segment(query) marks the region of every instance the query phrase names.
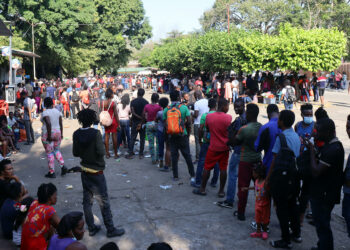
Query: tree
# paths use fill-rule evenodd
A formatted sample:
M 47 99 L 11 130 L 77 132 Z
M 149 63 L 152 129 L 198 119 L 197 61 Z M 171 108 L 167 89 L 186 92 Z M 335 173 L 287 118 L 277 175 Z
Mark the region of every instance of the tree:
M 74 76 L 93 67 L 101 73 L 114 71 L 127 62 L 131 52 L 131 48 L 139 48 L 151 35 L 151 28 L 144 14 L 143 6 L 141 0 L 54 0 L 43 0 L 39 1 L 27 0 L 4 0 L 0 6 L 4 16 L 11 18 L 11 14 L 18 14 L 26 19 L 29 23 L 21 21 L 14 17 L 18 31 L 15 35 L 21 35 L 31 28 L 31 24 L 44 23 L 35 26 L 35 50 L 41 57 L 38 61 L 38 75 L 44 77 L 50 72 L 57 76 L 61 71 L 68 76 Z M 23 38 L 31 45 L 31 31 Z M 25 48 L 31 50 L 31 46 Z
M 202 26 L 204 30 L 216 29 L 222 31 L 227 29 L 227 14 L 229 9 L 230 16 L 229 18 L 232 25 L 249 30 L 251 29 L 259 31 L 263 33 L 270 33 L 274 31 L 278 28 L 279 24 L 283 22 L 291 11 L 291 6 L 293 6 L 293 0 L 248 0 L 244 1 L 236 0 L 216 0 L 212 9 L 205 12 L 200 20 Z
M 134 50 L 131 57 L 133 60 L 137 60 L 141 65 L 143 67 L 152 66 L 152 62 L 149 60 L 153 50 L 154 50 L 155 44 L 151 41 L 144 44 L 144 46 L 139 50 Z

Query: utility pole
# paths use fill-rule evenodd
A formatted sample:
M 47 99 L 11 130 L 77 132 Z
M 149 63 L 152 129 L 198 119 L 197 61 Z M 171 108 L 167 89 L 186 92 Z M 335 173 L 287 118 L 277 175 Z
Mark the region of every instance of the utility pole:
M 230 6 L 228 3 L 227 8 L 227 20 L 228 30 L 228 34 L 230 31 Z
M 10 23 L 10 31 L 11 33 L 9 37 L 9 86 L 12 86 L 13 85 L 12 76 L 12 23 Z
M 34 82 L 36 79 L 36 66 L 35 61 L 35 57 L 34 53 L 35 55 L 34 40 L 34 23 L 31 23 L 32 29 L 32 45 L 33 59 L 32 57 L 33 61 L 33 72 Z

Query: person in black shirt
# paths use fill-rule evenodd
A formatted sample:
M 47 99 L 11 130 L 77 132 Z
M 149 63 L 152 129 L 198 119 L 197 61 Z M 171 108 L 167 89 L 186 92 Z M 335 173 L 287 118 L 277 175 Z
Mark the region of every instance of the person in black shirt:
M 343 181 L 344 149 L 342 144 L 336 137 L 335 125 L 333 121 L 327 117 L 318 121 L 315 126 L 315 140 L 317 140 L 325 142 L 324 146 L 319 149 L 319 153 L 316 155 L 313 144 L 306 140 L 305 142 L 310 151 L 311 160 L 310 161 L 312 176 L 310 191 L 310 197 L 312 211 L 318 237 L 317 247 L 311 249 L 330 250 L 334 250 L 332 231 L 330 227 L 331 213 L 335 204 L 340 204 L 341 189 Z
M 4 201 L 8 198 L 9 198 L 9 189 L 8 191 L 11 182 L 20 182 L 19 178 L 13 174 L 13 167 L 11 164 L 11 160 L 7 159 L 3 159 L 0 163 L 0 209 L 3 204 Z
M 138 133 L 140 136 L 140 145 L 139 158 L 141 159 L 143 158 L 143 154 L 145 142 L 145 130 L 142 125 L 143 123 L 143 119 L 142 115 L 144 108 L 149 102 L 143 98 L 145 91 L 144 89 L 140 88 L 137 93 L 138 97 L 132 101 L 131 102 L 130 106 L 132 115 L 131 122 L 132 123 L 131 128 L 131 141 L 129 145 L 129 154 L 125 157 L 128 159 L 132 159 L 134 154 L 133 149 L 134 151 L 134 146 Z

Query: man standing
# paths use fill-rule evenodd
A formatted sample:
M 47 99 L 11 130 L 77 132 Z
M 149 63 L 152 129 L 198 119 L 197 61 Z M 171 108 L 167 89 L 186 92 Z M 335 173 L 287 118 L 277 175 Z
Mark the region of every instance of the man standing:
M 210 133 L 210 143 L 209 148 L 206 155 L 204 169 L 202 176 L 201 188 L 193 190 L 193 193 L 199 195 L 206 195 L 205 188 L 210 175 L 210 172 L 214 167 L 219 162 L 220 172 L 220 186 L 218 196 L 223 198 L 225 196 L 224 189 L 226 181 L 227 175 L 227 167 L 229 155 L 229 148 L 227 144 L 228 140 L 228 132 L 227 128 L 231 123 L 232 119 L 231 115 L 226 114 L 229 109 L 229 103 L 225 98 L 221 98 L 218 103 L 218 111 L 207 115 L 205 125 Z
M 238 167 L 240 159 L 241 147 L 240 145 L 231 145 L 233 148 L 233 154 L 232 154 L 229 162 L 228 181 L 226 200 L 217 202 L 217 205 L 222 207 L 229 208 L 233 209 L 233 204 L 236 193 L 236 186 L 238 175 Z M 246 115 L 245 110 L 245 104 L 243 99 L 240 98 L 235 101 L 234 106 L 235 114 L 239 115 L 231 125 L 233 130 L 233 140 L 236 135 L 242 126 L 246 125 L 247 123 Z M 231 143 L 229 137 L 229 144 Z
M 132 117 L 131 122 L 132 120 L 131 135 L 131 141 L 129 145 L 129 152 L 127 156 L 125 157 L 128 159 L 132 159 L 134 154 L 134 146 L 138 133 L 140 137 L 140 143 L 139 158 L 143 160 L 143 154 L 145 142 L 145 130 L 142 125 L 143 119 L 142 115 L 144 108 L 149 102 L 143 98 L 145 91 L 143 88 L 139 88 L 137 92 L 137 98 L 131 101 L 130 107 L 131 109 Z
M 26 131 L 27 143 L 24 144 L 26 145 L 34 144 L 35 139 L 34 137 L 34 133 L 32 125 L 32 118 L 33 104 L 31 100 L 28 96 L 27 92 L 23 91 L 21 94 L 21 98 L 24 99 L 23 105 L 24 109 L 24 114 L 23 118 Z
M 249 188 L 252 177 L 254 165 L 260 164 L 261 160 L 261 153 L 255 151 L 254 143 L 257 138 L 261 124 L 257 122 L 257 118 L 259 113 L 259 107 L 255 104 L 248 104 L 246 107 L 246 111 L 247 125 L 243 126 L 238 132 L 235 138 L 234 144 L 242 146 L 241 150 L 239 167 L 238 176 L 238 210 L 233 214 L 240 220 L 245 221 L 245 210 L 247 202 L 248 194 L 248 190 L 243 188 Z
M 316 231 L 318 236 L 318 240 L 317 247 L 311 249 L 330 250 L 334 250 L 332 231 L 330 227 L 331 213 L 335 205 L 340 203 L 341 189 L 343 182 L 344 149 L 342 143 L 337 139 L 336 135 L 335 124 L 330 118 L 325 118 L 318 121 L 315 126 L 316 131 L 315 136 L 315 140 L 326 142 L 324 146 L 320 148 L 318 156 L 316 155 L 314 147 L 307 139 L 306 144 L 310 151 L 312 179 L 310 191 L 311 197 L 310 199 L 314 222 L 316 227 Z
M 76 87 L 75 83 L 72 87 L 72 91 L 70 93 L 71 107 L 73 115 L 73 119 L 76 119 L 76 114 L 80 112 L 79 102 L 80 100 L 79 94 L 77 90 L 76 91 Z
M 323 73 L 317 80 L 317 82 L 319 90 L 319 95 L 321 102 L 321 106 L 323 107 L 325 103 L 324 101 L 324 97 L 325 89 L 327 85 L 327 79 L 324 75 Z
M 295 241 L 299 243 L 301 242 L 300 232 L 299 209 L 298 211 L 297 198 L 299 193 L 300 183 L 297 173 L 296 166 L 296 159 L 300 153 L 300 147 L 301 143 L 299 137 L 295 132 L 292 127 L 295 120 L 295 116 L 293 112 L 289 110 L 284 110 L 279 114 L 278 126 L 283 132 L 279 134 L 279 135 L 272 150 L 274 156 L 264 185 L 270 187 L 272 197 L 276 206 L 276 212 L 280 225 L 282 236 L 282 240 L 272 241 L 270 243 L 272 247 L 279 248 L 291 248 L 291 238 Z M 290 228 L 291 228 L 293 234 L 290 234 Z
M 208 104 L 208 100 L 204 98 L 202 93 L 200 90 L 196 90 L 194 96 L 195 94 L 195 99 L 197 100 L 194 104 L 194 116 L 193 114 L 194 120 L 194 135 L 195 139 L 196 155 L 196 163 L 198 162 L 200 149 L 199 133 L 200 123 L 201 118 L 203 114 L 208 112 L 209 111 Z
M 191 185 L 195 182 L 195 178 L 194 168 L 191 157 L 189 143 L 189 139 L 188 134 L 191 132 L 187 130 L 190 126 L 191 122 L 191 118 L 189 110 L 185 105 L 180 105 L 180 96 L 179 91 L 172 91 L 170 94 L 170 99 L 172 103 L 170 107 L 165 109 L 163 115 L 163 120 L 166 121 L 166 130 L 169 137 L 169 141 L 171 152 L 171 157 L 173 173 L 173 179 L 178 182 L 178 171 L 179 149 L 186 161 L 189 173 L 191 177 Z M 175 133 L 176 125 L 179 125 L 180 133 Z M 170 131 L 174 133 L 170 135 Z
M 125 232 L 123 228 L 117 229 L 114 226 L 107 189 L 105 177 L 103 172 L 105 168 L 105 163 L 104 159 L 105 151 L 100 131 L 90 127 L 95 121 L 97 119 L 95 111 L 89 109 L 85 109 L 78 113 L 78 121 L 83 127 L 75 131 L 73 135 L 73 156 L 81 158 L 81 168 L 82 170 L 81 177 L 83 189 L 83 207 L 87 226 L 88 224 L 89 235 L 93 236 L 100 231 L 101 227 L 95 225 L 92 210 L 93 201 L 92 199 L 94 195 L 99 203 L 104 223 L 107 229 L 107 237 L 122 236 Z
M 350 156 L 349 154 L 344 174 L 344 184 L 343 188 L 344 196 L 342 206 L 342 215 L 344 218 L 346 222 L 347 226 L 348 237 L 350 238 Z M 347 119 L 346 129 L 349 139 L 350 137 L 350 114 Z
M 283 100 L 284 104 L 286 110 L 292 110 L 293 108 L 293 103 L 296 102 L 296 97 L 295 90 L 291 85 L 290 87 L 290 82 L 288 79 L 284 81 L 284 87 L 282 90 L 281 100 Z
M 33 87 L 30 81 L 31 80 L 27 80 L 25 86 L 26 91 L 29 97 L 31 98 L 33 94 Z

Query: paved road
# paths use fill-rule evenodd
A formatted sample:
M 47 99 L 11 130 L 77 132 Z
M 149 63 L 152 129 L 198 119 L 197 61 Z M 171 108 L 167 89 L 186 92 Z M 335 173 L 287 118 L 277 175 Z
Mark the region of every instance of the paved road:
M 179 168 L 180 172 L 180 182 L 173 182 L 171 178 L 172 174 L 159 172 L 155 166 L 151 165 L 151 159 L 147 158 L 141 160 L 137 159 L 131 160 L 123 159 L 119 160 L 107 159 L 106 176 L 115 224 L 125 227 L 126 234 L 119 238 L 112 238 L 122 250 L 137 249 L 145 249 L 153 242 L 166 241 L 175 249 L 270 249 L 268 242 L 258 239 L 252 239 L 248 236 L 252 231 L 249 225 L 254 216 L 254 193 L 250 193 L 245 222 L 238 221 L 232 216 L 233 210 L 216 207 L 214 203 L 219 200 L 215 194 L 219 190 L 209 187 L 207 197 L 199 197 L 192 194 L 192 189 L 189 184 L 189 177 L 184 159 L 180 158 Z M 35 194 L 40 183 L 49 181 L 42 176 L 47 172 L 46 159 L 40 140 L 32 146 L 21 146 L 22 152 L 13 158 L 16 173 L 25 183 L 31 194 Z M 58 188 L 58 201 L 55 207 L 59 216 L 73 210 L 82 211 L 82 188 L 79 174 L 70 174 L 63 178 L 59 176 L 53 182 Z M 327 110 L 336 123 L 337 129 L 337 134 L 343 143 L 347 153 L 350 153 L 350 141 L 345 134 L 345 124 L 347 115 L 350 114 L 350 96 L 344 93 L 332 92 L 326 92 Z M 64 120 L 64 139 L 62 145 L 62 151 L 67 166 L 72 167 L 78 165 L 80 161 L 72 156 L 72 133 L 79 126 L 76 121 Z M 344 222 L 340 216 L 341 207 L 337 205 L 332 220 L 332 224 L 335 240 L 335 249 L 349 249 L 349 240 L 346 236 L 346 231 Z M 317 241 L 315 229 L 305 222 L 302 231 L 303 243 L 295 245 L 294 249 L 310 249 Z M 90 249 L 98 249 L 101 245 L 112 240 L 105 237 L 105 227 L 102 231 L 92 238 L 86 234 L 83 241 Z M 276 239 L 280 237 L 279 225 L 274 211 L 272 211 L 270 239 Z M 260 105 L 259 122 L 266 123 L 266 106 Z M 6 241 L 0 239 L 0 249 L 16 249 Z M 94 207 L 97 223 L 101 223 L 102 218 L 97 204 L 95 202 Z M 40 136 L 40 124 L 38 120 L 34 124 L 36 135 Z M 170 185 L 171 189 L 163 190 L 159 185 Z M 297 120 L 301 120 L 298 109 L 296 110 Z M 73 185 L 73 189 L 66 189 L 66 185 Z M 231 106 L 229 111 L 233 116 L 233 110 Z M 193 137 L 191 140 L 193 150 Z

